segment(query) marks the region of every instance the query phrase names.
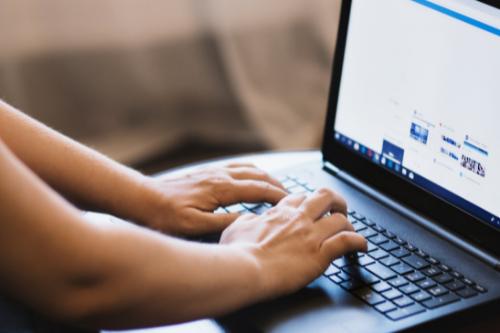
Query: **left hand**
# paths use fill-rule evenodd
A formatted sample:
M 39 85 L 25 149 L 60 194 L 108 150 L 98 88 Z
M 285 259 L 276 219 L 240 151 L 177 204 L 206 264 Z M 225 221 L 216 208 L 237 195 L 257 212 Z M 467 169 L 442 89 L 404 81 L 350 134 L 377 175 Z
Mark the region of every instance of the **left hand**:
M 144 185 L 145 195 L 149 197 L 149 201 L 154 203 L 152 207 L 148 205 L 146 221 L 147 227 L 175 236 L 196 236 L 223 231 L 242 214 L 213 214 L 216 209 L 241 202 L 255 203 L 266 202 L 275 205 L 288 194 L 279 181 L 263 171 L 250 164 L 234 164 L 224 167 L 212 167 L 202 168 L 195 172 L 178 178 L 162 180 L 147 178 Z

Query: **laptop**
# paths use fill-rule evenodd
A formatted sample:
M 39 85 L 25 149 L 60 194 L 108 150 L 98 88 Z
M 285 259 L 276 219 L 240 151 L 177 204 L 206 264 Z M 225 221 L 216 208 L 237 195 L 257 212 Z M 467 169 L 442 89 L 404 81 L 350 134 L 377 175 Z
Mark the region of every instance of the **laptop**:
M 216 321 L 226 332 L 393 332 L 430 329 L 445 331 L 494 312 L 500 301 L 500 145 L 500 77 L 500 6 L 497 1 L 450 0 L 343 0 L 324 137 L 322 162 L 304 164 L 275 174 L 291 193 L 306 193 L 324 185 L 343 195 L 349 206 L 349 218 L 356 231 L 368 239 L 369 253 L 351 253 L 334 261 L 323 275 L 298 293 L 268 303 L 258 304 Z M 269 208 L 264 205 L 237 204 L 223 211 L 249 211 L 261 213 Z

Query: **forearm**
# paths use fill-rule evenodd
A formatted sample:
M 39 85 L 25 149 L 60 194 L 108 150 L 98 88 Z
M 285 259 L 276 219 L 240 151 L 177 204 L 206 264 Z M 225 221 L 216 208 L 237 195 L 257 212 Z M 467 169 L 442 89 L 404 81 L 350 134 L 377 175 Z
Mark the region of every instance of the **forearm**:
M 102 155 L 56 132 L 0 101 L 0 137 L 15 154 L 31 169 L 58 192 L 83 209 L 99 211 L 116 215 L 126 219 L 137 220 L 146 215 L 142 211 L 148 209 L 147 202 L 144 198 L 143 185 L 146 177 L 135 171 L 117 163 Z
M 125 329 L 179 323 L 204 318 L 211 318 L 221 316 L 264 299 L 266 295 L 256 261 L 248 252 L 234 247 L 197 244 L 173 240 L 160 239 L 150 235 L 130 235 L 124 230 L 119 231 L 115 230 L 112 237 L 106 239 L 117 245 L 116 249 L 128 246 L 129 250 L 122 252 L 119 257 L 124 260 L 117 260 L 117 256 L 100 259 L 109 266 L 111 274 L 100 287 L 92 289 L 93 305 L 89 306 L 91 313 L 76 316 L 77 322 L 92 328 Z M 136 245 L 131 249 L 130 244 Z
M 0 222 L 0 290 L 41 312 L 56 319 L 91 327 L 115 329 L 169 324 L 194 319 L 221 315 L 264 298 L 265 292 L 262 286 L 258 266 L 249 252 L 226 246 L 214 246 L 190 243 L 166 237 L 139 227 L 108 225 L 96 226 L 83 221 L 77 211 L 41 182 L 2 146 L 0 141 Z

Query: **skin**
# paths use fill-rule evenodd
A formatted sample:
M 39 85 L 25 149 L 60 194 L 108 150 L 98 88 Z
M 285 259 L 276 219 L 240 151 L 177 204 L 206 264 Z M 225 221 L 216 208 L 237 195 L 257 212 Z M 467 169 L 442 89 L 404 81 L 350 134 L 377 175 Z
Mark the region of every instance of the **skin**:
M 276 179 L 250 165 L 233 165 L 226 168 L 204 169 L 184 177 L 161 181 L 144 176 L 101 155 L 51 130 L 4 103 L 0 104 L 0 291 L 54 320 L 88 328 L 109 329 L 125 329 L 172 324 L 196 319 L 223 315 L 253 303 L 273 299 L 298 290 L 312 281 L 325 271 L 331 261 L 350 251 L 366 251 L 366 239 L 355 233 L 346 218 L 346 203 L 339 195 L 327 189 L 320 189 L 309 196 L 297 195 L 289 196 Z M 219 207 L 239 202 L 263 202 L 278 204 L 262 216 L 233 214 L 221 215 L 211 213 Z M 108 213 L 136 222 L 141 226 L 114 224 L 93 224 L 83 220 L 76 206 Z M 181 240 L 168 235 L 190 236 L 223 231 L 220 245 L 200 244 Z

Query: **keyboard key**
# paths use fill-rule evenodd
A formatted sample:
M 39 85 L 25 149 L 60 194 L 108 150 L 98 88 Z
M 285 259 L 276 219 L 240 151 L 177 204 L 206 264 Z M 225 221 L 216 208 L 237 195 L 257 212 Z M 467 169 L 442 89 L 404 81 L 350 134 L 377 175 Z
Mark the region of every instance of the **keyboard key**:
M 392 251 L 399 248 L 399 245 L 390 240 L 387 242 L 379 245 L 379 247 L 387 251 Z
M 393 239 L 393 241 L 402 246 L 406 244 L 407 242 L 401 238 L 399 237 L 397 237 Z
M 437 285 L 437 283 L 431 280 L 427 279 L 422 281 L 421 281 L 416 284 L 420 287 L 420 288 L 425 289 L 431 288 Z
M 432 296 L 437 297 L 442 295 L 448 293 L 448 290 L 443 287 L 438 285 L 438 286 L 431 288 L 427 289 L 427 292 L 431 294 Z
M 221 207 L 218 208 L 218 209 L 214 211 L 214 214 L 224 214 L 228 212 L 225 208 Z
M 392 256 L 389 256 L 389 257 L 379 260 L 380 262 L 381 263 L 386 266 L 389 267 L 400 263 L 400 260 Z
M 248 209 L 249 210 L 250 210 L 257 207 L 261 205 L 261 203 L 242 203 L 242 205 Z
M 375 261 L 375 260 L 367 256 L 363 256 L 365 257 L 357 258 L 357 259 L 352 262 L 360 266 L 365 266 L 370 265 L 376 262 Z
M 400 263 L 400 264 L 392 266 L 390 268 L 397 273 L 401 275 L 404 275 L 410 273 L 414 271 L 412 267 L 404 263 Z
M 368 248 L 367 252 L 371 252 L 377 250 L 378 248 L 377 246 L 369 242 L 367 242 Z
M 373 225 L 372 228 L 376 231 L 380 233 L 383 233 L 386 229 L 378 225 Z
M 414 268 L 418 270 L 426 268 L 430 266 L 430 263 L 429 263 L 424 259 L 416 255 L 412 254 L 411 256 L 406 257 L 402 259 L 404 262 L 408 264 Z
M 451 268 L 449 266 L 442 264 L 441 264 L 437 266 L 439 269 L 445 272 L 447 272 L 451 271 Z
M 383 231 L 383 235 L 390 239 L 396 238 L 397 236 L 391 232 L 387 230 L 384 233 Z
M 422 304 L 430 309 L 434 309 L 460 300 L 460 299 L 461 298 L 454 294 L 449 294 L 438 297 L 434 298 L 434 299 L 423 302 Z
M 425 259 L 430 263 L 434 265 L 439 265 L 440 263 L 440 261 L 432 257 L 429 257 Z
M 287 189 L 290 194 L 304 194 L 310 192 L 307 189 L 301 186 L 295 186 L 297 187 L 287 188 Z
M 366 269 L 380 278 L 380 279 L 385 280 L 391 279 L 397 276 L 392 270 L 384 266 L 379 263 L 374 263 L 376 264 L 370 265 L 365 267 Z
M 346 272 L 342 272 L 336 275 L 344 281 L 348 281 L 352 280 L 352 277 L 345 273 Z
M 375 225 L 376 223 L 371 220 L 367 219 L 361 221 L 366 225 L 371 227 Z
M 415 251 L 415 254 L 423 258 L 427 258 L 428 256 L 429 255 L 424 252 L 420 250 L 416 250 L 418 251 Z
M 382 293 L 383 296 L 389 300 L 393 300 L 399 297 L 403 296 L 403 294 L 399 291 L 397 289 L 393 289 Z
M 446 283 L 444 286 L 448 289 L 452 291 L 454 291 L 465 288 L 465 284 L 459 281 L 451 281 L 453 282 Z
M 332 275 L 327 277 L 329 278 L 329 279 L 338 284 L 342 283 L 344 281 L 336 275 Z
M 395 305 L 390 302 L 385 302 L 375 306 L 375 309 L 382 313 L 385 313 L 396 310 L 397 308 Z
M 473 297 L 478 295 L 477 291 L 471 288 L 465 288 L 467 289 L 458 290 L 457 293 L 460 297 L 464 298 L 468 298 Z
M 463 275 L 462 274 L 455 271 L 451 272 L 449 274 L 454 277 L 454 278 L 459 279 L 463 278 Z
M 261 205 L 257 207 L 252 209 L 251 211 L 256 214 L 258 215 L 262 215 L 263 214 L 269 210 L 269 208 L 264 205 Z
M 324 273 L 325 276 L 328 276 L 340 273 L 340 270 L 336 267 L 332 265 L 330 265 L 326 271 Z
M 345 254 L 344 257 L 349 260 L 356 259 L 360 257 L 366 256 L 364 255 L 366 254 L 359 252 L 352 252 Z
M 349 208 L 347 208 L 347 213 L 348 215 L 352 215 L 357 212 L 355 212 L 355 211 Z
M 283 187 L 287 189 L 297 186 L 297 184 L 293 181 L 289 179 L 284 182 L 282 182 Z
M 410 284 L 399 288 L 399 290 L 408 295 L 417 292 L 421 290 L 416 286 L 414 284 Z
M 376 283 L 380 281 L 381 280 L 365 269 L 354 265 L 355 266 L 349 266 L 344 268 L 343 270 L 351 276 L 365 284 L 372 284 Z
M 399 277 L 394 279 L 393 279 L 387 282 L 392 286 L 397 288 L 405 285 L 409 283 L 404 279 L 405 278 Z
M 230 206 L 224 208 L 230 213 L 241 213 L 247 211 L 247 210 L 243 205 L 239 204 L 237 204 Z
M 363 236 L 363 237 L 368 238 L 378 235 L 378 233 L 372 229 L 368 229 L 368 228 L 359 232 L 358 233 Z
M 441 284 L 444 284 L 454 280 L 449 274 L 445 273 L 440 275 L 439 275 L 435 277 L 434 278 L 435 281 Z
M 472 287 L 477 291 L 481 293 L 486 293 L 488 290 L 485 288 L 479 285 L 476 285 Z
M 359 282 L 354 280 L 352 280 L 350 281 L 344 282 L 340 284 L 341 287 L 349 291 L 358 289 L 364 286 Z
M 414 315 L 424 312 L 425 312 L 425 308 L 418 304 L 414 304 L 414 305 L 386 313 L 386 316 L 395 321 Z
M 352 224 L 356 223 L 359 221 L 356 219 L 352 216 L 347 216 L 348 221 Z
M 365 218 L 366 217 L 358 213 L 354 213 L 353 216 L 355 218 L 358 220 L 364 220 Z
M 475 282 L 467 278 L 463 278 L 462 281 L 464 283 L 469 286 L 474 286 L 475 284 Z
M 391 254 L 398 258 L 401 258 L 407 256 L 411 254 L 411 252 L 404 248 L 399 248 L 399 249 L 392 251 Z
M 364 287 L 353 292 L 353 295 L 354 294 L 370 305 L 373 305 L 385 302 L 385 299 L 380 295 L 374 291 L 367 287 Z
M 305 180 L 301 178 L 297 178 L 299 179 L 295 179 L 295 182 L 299 184 L 300 185 L 304 186 L 308 184 L 308 181 Z
M 418 248 L 415 246 L 411 244 L 407 243 L 404 247 L 408 250 L 412 252 L 417 251 Z
M 423 274 L 429 277 L 433 277 L 442 273 L 443 272 L 439 269 L 435 267 L 429 267 L 431 268 L 427 268 L 421 271 Z
M 280 183 L 282 183 L 288 180 L 288 179 L 289 178 L 284 175 L 280 175 L 282 176 L 278 176 L 277 178 Z
M 425 291 L 420 291 L 420 292 L 410 295 L 411 298 L 418 302 L 422 302 L 428 300 L 432 298 L 430 294 Z
M 410 297 L 404 296 L 403 297 L 393 300 L 394 303 L 399 307 L 404 307 L 409 306 L 415 303 L 414 302 Z
M 359 232 L 367 229 L 369 228 L 360 222 L 358 222 L 353 224 L 354 230 L 355 232 Z
M 405 275 L 405 277 L 408 281 L 413 282 L 417 282 L 422 280 L 426 278 L 425 277 L 422 273 L 417 271 L 413 273 Z
M 290 179 L 294 180 L 299 178 L 299 176 L 295 174 L 289 174 L 286 176 Z
M 342 268 L 348 266 L 352 264 L 347 258 L 343 257 L 333 261 L 333 265 L 334 265 L 339 268 Z
M 389 255 L 388 253 L 380 249 L 377 250 L 367 254 L 374 259 L 378 260 L 384 258 L 388 257 Z
M 379 235 L 369 238 L 368 240 L 372 243 L 376 245 L 382 244 L 383 243 L 388 242 L 388 239 L 384 236 L 380 234 L 377 234 Z
M 393 288 L 388 284 L 387 283 L 382 281 L 383 282 L 380 282 L 371 286 L 371 288 L 380 293 L 389 290 Z

